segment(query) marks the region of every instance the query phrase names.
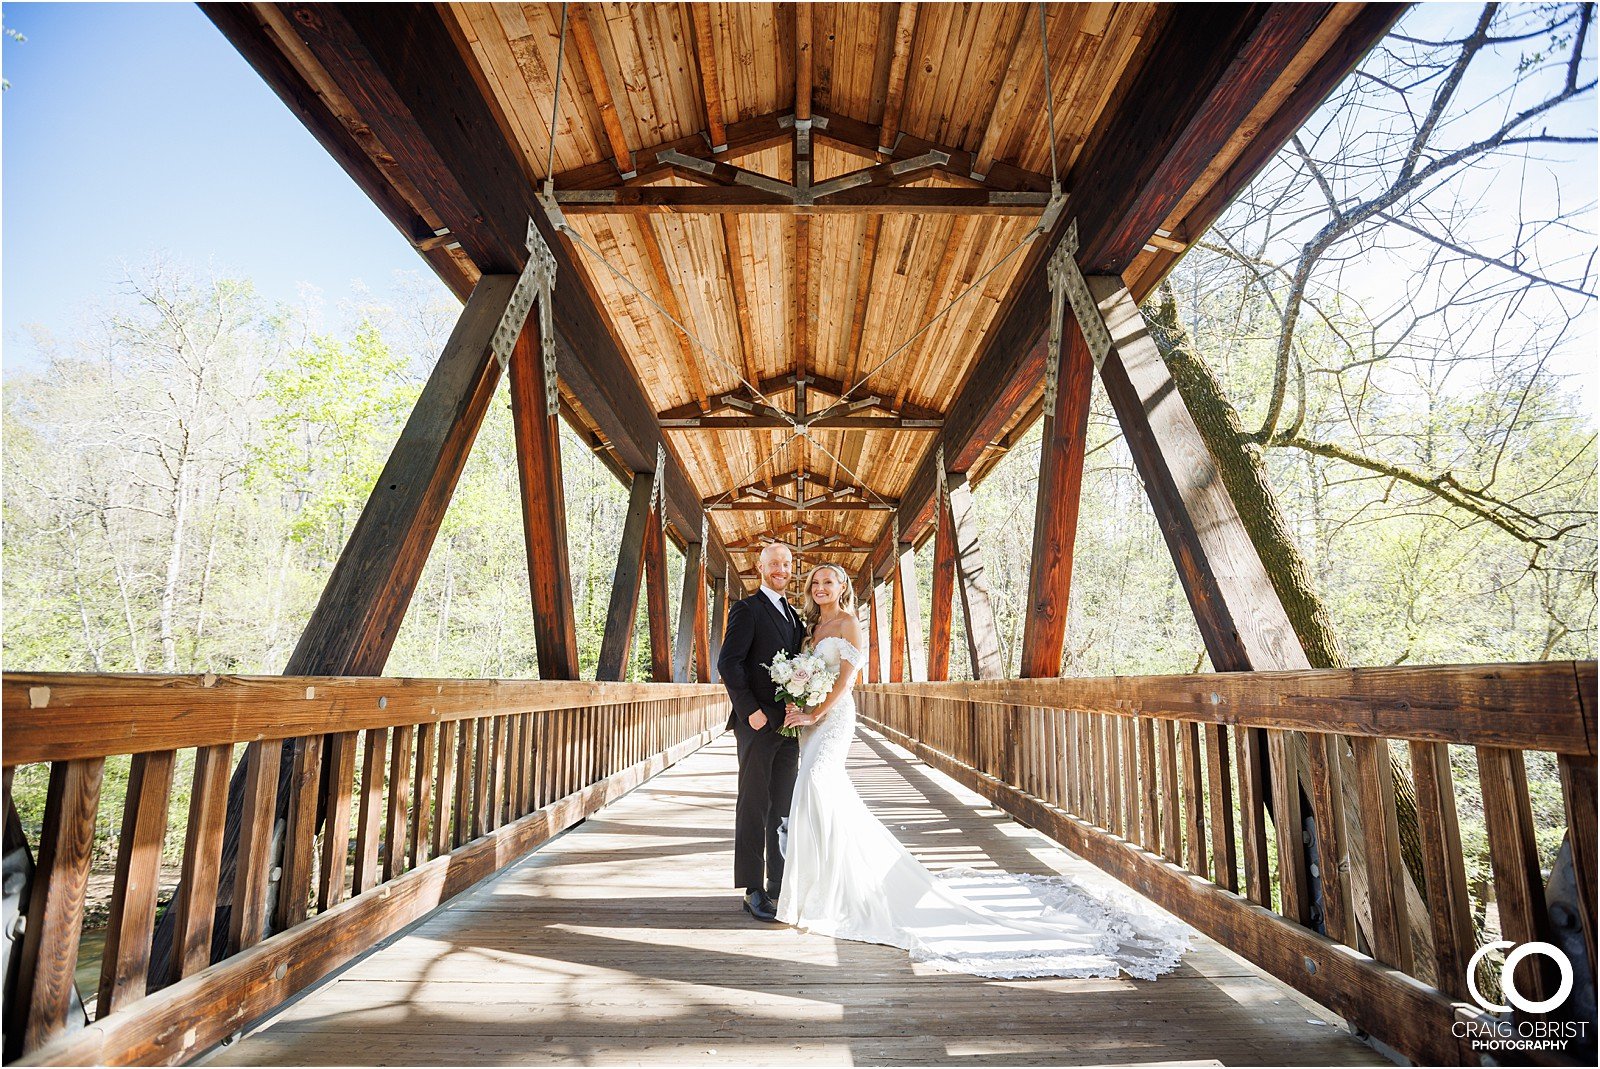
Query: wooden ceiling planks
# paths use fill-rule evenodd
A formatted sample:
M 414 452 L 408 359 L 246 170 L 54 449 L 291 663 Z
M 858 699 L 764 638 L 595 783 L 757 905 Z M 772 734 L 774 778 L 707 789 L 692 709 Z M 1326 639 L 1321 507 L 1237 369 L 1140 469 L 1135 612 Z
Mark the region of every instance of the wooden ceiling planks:
M 919 190 L 972 189 L 988 174 L 1002 189 L 1043 189 L 1051 170 L 1038 7 L 1033 4 L 818 3 L 801 19 L 793 4 L 571 4 L 552 161 L 548 159 L 562 4 L 457 4 L 443 8 L 448 32 L 477 79 L 525 176 L 533 180 L 555 171 L 564 190 L 616 188 L 637 168 L 636 187 L 681 187 L 735 179 L 685 176 L 654 157 L 663 146 L 787 181 L 794 179 L 792 134 L 782 125 L 801 95 L 814 105 L 813 173 L 818 182 L 886 160 L 873 149 L 899 141 L 898 160 L 938 147 L 955 154 L 945 169 L 874 180 Z M 707 404 L 745 379 L 762 382 L 802 369 L 897 403 L 948 412 L 1018 290 L 1020 275 L 1037 269 L 1037 247 L 1006 258 L 1032 224 L 1028 218 L 856 211 L 850 215 L 569 214 L 572 227 L 625 277 L 577 249 L 571 253 L 655 410 Z M 1298 52 L 1272 61 L 1281 72 L 1198 178 L 1164 202 L 1164 248 L 1139 253 L 1126 270 L 1130 283 L 1147 289 L 1271 147 L 1256 143 L 1287 137 L 1280 111 L 1307 112 L 1306 98 L 1327 92 L 1331 53 L 1364 49 L 1388 5 L 1338 4 L 1303 42 L 1284 35 L 1248 45 Z M 1171 4 L 1049 4 L 1047 24 L 1059 171 L 1083 183 L 1099 179 L 1072 173 L 1117 111 L 1147 107 L 1126 94 L 1155 42 L 1176 23 Z M 770 429 L 667 430 L 691 483 L 707 497 L 729 488 L 748 466 L 769 477 L 800 468 L 828 482 L 859 480 L 890 499 L 920 479 L 932 438 L 916 431 L 816 430 L 810 442 Z M 331 101 L 333 111 L 370 165 L 335 154 L 448 278 L 471 278 L 477 269 L 468 250 L 447 247 L 425 175 L 407 174 L 371 132 L 357 103 Z M 883 512 L 857 511 L 805 517 L 808 527 L 876 543 L 886 526 Z M 732 542 L 791 521 L 793 513 L 718 512 L 712 522 Z M 317 64 L 295 56 L 292 31 L 275 43 L 320 94 Z M 674 327 L 634 286 L 693 328 L 726 364 Z M 980 278 L 981 284 L 890 362 L 879 364 Z M 1025 397 L 996 433 L 1008 436 L 1029 411 Z M 1102 189 L 1068 189 L 1089 202 L 1108 203 Z M 262 19 L 281 18 L 275 5 L 255 5 Z M 792 407 L 792 389 L 772 397 Z

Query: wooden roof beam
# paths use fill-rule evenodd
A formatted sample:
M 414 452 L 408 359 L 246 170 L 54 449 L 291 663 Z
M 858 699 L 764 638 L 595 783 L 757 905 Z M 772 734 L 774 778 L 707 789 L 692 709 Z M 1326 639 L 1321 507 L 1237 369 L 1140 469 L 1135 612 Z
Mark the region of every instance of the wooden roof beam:
M 634 177 L 636 171 L 615 104 L 615 95 L 608 75 L 599 53 L 591 22 L 593 5 L 585 2 L 574 5 L 571 20 L 571 36 L 582 66 L 588 79 L 614 159 L 616 171 L 624 178 Z
M 918 6 L 910 0 L 903 0 L 898 9 L 885 100 L 883 119 L 878 136 L 877 153 L 886 156 L 893 155 L 903 107 Z
M 892 500 L 880 501 L 839 501 L 832 495 L 823 495 L 819 497 L 798 501 L 787 498 L 776 498 L 770 502 L 755 501 L 725 502 L 707 506 L 708 511 L 761 512 L 786 512 L 799 511 L 822 512 L 894 512 L 899 504 Z
M 942 427 L 944 421 L 936 419 L 928 420 L 908 419 L 893 415 L 833 415 L 813 418 L 798 424 L 785 414 L 734 415 L 709 415 L 660 420 L 660 427 L 666 431 L 792 430 L 797 426 L 812 430 L 865 430 L 935 432 Z
M 770 179 L 759 188 L 743 185 L 702 187 L 621 185 L 606 189 L 557 189 L 556 198 L 566 215 L 618 215 L 663 213 L 706 214 L 852 215 L 894 213 L 980 215 L 1038 218 L 1049 203 L 1048 193 L 997 191 L 979 188 L 941 188 L 872 186 L 844 189 L 816 199 L 812 204 L 780 187 L 786 184 Z
M 642 184 L 659 179 L 672 171 L 672 166 L 660 158 L 676 153 L 709 161 L 726 162 L 769 148 L 788 143 L 791 136 L 788 112 L 776 112 L 737 122 L 723 131 L 726 148 L 720 152 L 713 151 L 710 133 L 705 131 L 640 149 L 633 154 L 637 175 L 626 184 Z M 618 185 L 617 169 L 608 161 L 583 166 L 559 173 L 553 178 L 557 190 L 607 188 Z
M 842 151 L 875 163 L 904 161 L 926 156 L 936 152 L 949 158 L 935 167 L 940 175 L 964 187 L 1019 192 L 1050 192 L 1050 176 L 997 161 L 993 162 L 981 178 L 974 176 L 976 154 L 954 146 L 931 141 L 903 132 L 898 135 L 897 144 L 892 152 L 882 155 L 877 148 L 877 130 L 869 124 L 847 116 L 818 111 L 814 117 L 816 137 Z
M 718 155 L 729 150 L 729 136 L 724 124 L 724 112 L 712 41 L 712 30 L 710 16 L 710 5 L 706 3 L 690 3 L 691 28 L 698 71 L 706 112 L 711 151 Z

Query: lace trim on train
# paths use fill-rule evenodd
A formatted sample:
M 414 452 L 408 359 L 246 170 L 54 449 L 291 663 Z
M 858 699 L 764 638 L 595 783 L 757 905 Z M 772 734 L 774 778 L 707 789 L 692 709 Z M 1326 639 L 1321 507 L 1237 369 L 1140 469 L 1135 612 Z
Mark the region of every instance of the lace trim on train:
M 1113 904 L 1067 878 L 1018 873 L 986 873 L 963 867 L 942 872 L 936 877 L 967 898 L 972 890 L 1024 887 L 1043 908 L 1014 918 L 1023 923 L 1072 917 L 1084 921 L 1103 935 L 1093 950 L 1072 953 L 1052 952 L 1002 951 L 972 955 L 942 955 L 918 947 L 911 951 L 912 958 L 938 969 L 1000 979 L 1044 977 L 1084 978 L 1111 977 L 1122 971 L 1137 979 L 1152 980 L 1177 968 L 1183 955 L 1189 950 L 1194 930 L 1134 898 Z M 1101 957 L 1110 961 L 1083 961 L 1087 957 Z

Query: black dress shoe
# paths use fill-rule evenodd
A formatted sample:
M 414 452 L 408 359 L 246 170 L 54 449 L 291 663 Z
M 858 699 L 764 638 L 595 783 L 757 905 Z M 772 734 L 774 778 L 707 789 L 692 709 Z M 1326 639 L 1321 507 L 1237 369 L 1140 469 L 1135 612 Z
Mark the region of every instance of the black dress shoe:
M 776 910 L 771 900 L 761 891 L 751 891 L 744 896 L 742 900 L 744 910 L 758 920 L 770 923 L 776 923 Z

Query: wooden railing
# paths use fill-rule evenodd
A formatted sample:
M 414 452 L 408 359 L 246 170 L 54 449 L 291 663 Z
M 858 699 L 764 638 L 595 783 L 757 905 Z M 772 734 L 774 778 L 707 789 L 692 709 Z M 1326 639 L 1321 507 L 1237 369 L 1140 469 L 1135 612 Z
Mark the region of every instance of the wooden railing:
M 1495 1023 L 1468 1000 L 1467 967 L 1477 948 L 1447 746 L 1475 748 L 1502 938 L 1518 943 L 1552 939 L 1523 755 L 1530 750 L 1556 754 L 1590 978 L 1594 976 L 1596 844 L 1596 669 L 1593 661 L 1514 665 L 870 685 L 861 688 L 864 721 L 1246 958 L 1299 989 L 1414 1061 L 1431 1064 L 1480 1063 L 1472 1038 Z M 1422 880 L 1409 879 L 1397 819 L 1396 787 L 1414 789 Z M 1526 999 L 1550 995 L 1549 959 L 1533 957 L 1516 971 L 1516 985 Z M 1303 816 L 1314 816 L 1314 858 L 1308 862 Z M 1362 895 L 1352 893 L 1352 870 L 1360 871 Z
M 171 1064 L 197 1055 L 393 933 L 704 744 L 724 727 L 728 702 L 721 686 L 364 678 L 7 674 L 3 682 L 4 775 L 7 804 L 19 765 L 49 763 L 48 789 L 23 927 L 21 966 L 12 988 L 27 1064 Z M 105 761 L 131 754 L 127 796 L 117 837 L 115 879 L 93 1022 L 80 1029 L 74 981 Z M 154 991 L 148 977 L 169 798 L 181 751 L 194 750 L 192 793 L 175 912 L 170 984 Z M 232 755 L 244 743 L 244 800 L 234 878 L 219 880 Z M 226 954 L 213 964 L 213 919 L 219 900 L 227 909 Z M 286 742 L 290 747 L 286 807 L 277 798 Z

